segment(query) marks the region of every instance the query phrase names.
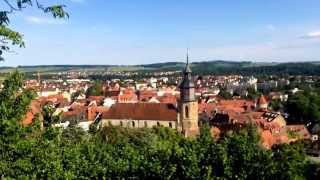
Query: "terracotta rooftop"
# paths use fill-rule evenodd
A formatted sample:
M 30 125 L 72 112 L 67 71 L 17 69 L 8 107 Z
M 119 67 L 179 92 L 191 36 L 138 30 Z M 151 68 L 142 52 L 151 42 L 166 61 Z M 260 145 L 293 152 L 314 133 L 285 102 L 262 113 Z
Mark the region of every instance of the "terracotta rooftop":
M 268 103 L 265 97 L 266 96 L 261 95 L 259 99 L 258 98 L 258 103 L 259 105 L 266 104 Z
M 296 139 L 297 138 L 302 139 L 307 139 L 311 138 L 311 135 L 305 126 L 306 125 L 287 125 L 286 127 L 287 131 L 290 131 L 297 135 Z
M 39 101 L 35 100 L 33 100 L 30 105 L 29 108 L 29 109 L 25 116 L 22 120 L 22 124 L 24 125 L 28 125 L 32 123 L 34 119 L 36 114 L 40 114 L 41 112 L 41 105 Z
M 111 106 L 108 112 L 103 113 L 102 118 L 105 119 L 123 119 L 144 120 L 155 120 L 172 121 L 176 121 L 177 119 L 177 110 L 174 105 L 170 104 L 160 103 L 119 103 Z
M 137 95 L 133 93 L 125 93 L 123 94 L 118 96 L 118 101 L 121 102 L 134 102 L 138 101 Z
M 203 102 L 200 104 L 199 105 L 199 112 L 205 112 L 210 113 L 214 111 L 223 112 L 227 113 L 230 112 L 241 113 L 254 110 L 255 106 L 254 102 L 246 100 L 220 100 L 216 103 L 207 103 Z
M 173 104 L 177 104 L 177 97 L 171 94 L 166 94 L 163 96 L 159 96 L 158 98 L 161 103 Z

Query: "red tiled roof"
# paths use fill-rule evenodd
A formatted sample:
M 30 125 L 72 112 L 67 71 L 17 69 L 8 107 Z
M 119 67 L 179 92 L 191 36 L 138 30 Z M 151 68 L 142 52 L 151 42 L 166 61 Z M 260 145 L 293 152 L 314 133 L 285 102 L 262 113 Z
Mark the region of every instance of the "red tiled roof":
M 30 105 L 29 108 L 29 109 L 24 118 L 22 121 L 23 126 L 24 125 L 28 125 L 32 123 L 36 114 L 40 114 L 41 112 L 41 105 L 39 101 L 37 100 L 33 100 Z
M 123 102 L 135 102 L 139 99 L 137 99 L 137 95 L 132 93 L 133 94 L 128 94 L 130 93 L 126 94 L 126 93 L 118 96 L 118 100 L 120 103 Z
M 297 134 L 299 136 L 296 138 L 303 139 L 309 139 L 311 136 L 309 132 L 305 126 L 306 125 L 287 125 L 286 127 L 287 131 L 291 131 Z
M 176 121 L 177 119 L 177 109 L 172 104 L 158 103 L 119 103 L 111 106 L 108 112 L 103 113 L 102 118 L 105 119 L 124 119 L 143 120 L 155 120 L 172 121 Z
M 92 100 L 99 101 L 103 101 L 105 97 L 103 96 L 89 96 L 88 99 L 90 101 L 94 101 Z
M 32 112 L 28 111 L 25 116 L 25 117 L 22 121 L 22 125 L 25 125 L 23 126 L 28 125 L 32 124 L 35 116 L 34 115 Z
M 56 94 L 58 95 L 52 95 L 45 97 L 39 97 L 38 100 L 42 106 L 43 105 L 44 105 L 48 103 L 49 102 L 56 103 L 60 104 L 59 103 L 67 101 L 68 100 L 64 98 L 61 94 Z
M 92 121 L 96 118 L 97 114 L 106 112 L 110 109 L 109 108 L 102 106 L 94 106 L 92 107 L 88 107 L 88 120 L 91 121 Z
M 259 105 L 266 104 L 268 103 L 265 97 L 266 96 L 261 95 L 259 99 L 258 98 L 258 103 Z
M 103 102 L 105 98 L 104 96 L 89 96 L 87 99 L 87 101 L 91 102 L 89 104 L 94 101 L 98 104 L 96 105 L 101 105 Z
M 139 92 L 139 100 L 142 101 L 146 101 L 152 98 L 152 97 L 156 97 L 157 96 L 157 92 L 152 90 L 143 90 Z
M 65 112 L 62 113 L 62 119 L 64 119 L 72 117 L 77 117 L 83 114 L 86 116 L 87 116 L 87 112 L 88 108 L 87 106 L 74 106 L 70 108 L 69 111 Z
M 161 103 L 174 104 L 178 103 L 177 102 L 177 97 L 171 94 L 166 94 L 163 96 L 159 96 L 158 98 Z
M 220 100 L 216 103 L 207 103 L 203 102 L 200 104 L 199 105 L 199 112 L 209 112 L 209 113 L 216 110 L 220 112 L 224 111 L 225 112 L 235 112 L 240 113 L 253 110 L 252 107 L 255 107 L 255 103 L 252 101 L 244 100 L 241 99 L 237 100 Z

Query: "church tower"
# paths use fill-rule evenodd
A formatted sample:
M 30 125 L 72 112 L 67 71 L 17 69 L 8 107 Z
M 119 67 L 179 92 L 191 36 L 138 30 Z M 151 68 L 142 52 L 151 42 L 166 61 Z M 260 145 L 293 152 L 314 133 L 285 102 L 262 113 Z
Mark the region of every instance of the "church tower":
M 195 86 L 191 74 L 192 72 L 189 65 L 189 61 L 188 52 L 187 54 L 187 61 L 186 66 L 183 72 L 183 79 L 179 87 L 180 89 L 180 99 L 179 103 L 180 121 L 182 132 L 186 137 L 193 137 L 199 134 L 198 119 L 198 103 L 196 99 L 195 98 Z

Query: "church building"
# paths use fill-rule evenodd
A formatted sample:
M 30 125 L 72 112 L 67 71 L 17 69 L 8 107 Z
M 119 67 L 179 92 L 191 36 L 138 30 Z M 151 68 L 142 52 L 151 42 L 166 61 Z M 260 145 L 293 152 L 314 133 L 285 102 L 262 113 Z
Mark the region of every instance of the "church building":
M 192 137 L 196 136 L 199 132 L 198 121 L 198 103 L 195 97 L 195 88 L 193 80 L 189 63 L 189 58 L 187 53 L 187 62 L 185 67 L 183 71 L 183 79 L 179 86 L 180 90 L 180 99 L 177 106 L 172 104 L 162 103 L 119 103 L 112 105 L 108 111 L 102 114 L 100 123 L 100 127 L 107 126 L 118 126 L 136 128 L 150 128 L 156 126 L 160 126 L 169 127 L 175 129 L 180 132 L 187 137 Z

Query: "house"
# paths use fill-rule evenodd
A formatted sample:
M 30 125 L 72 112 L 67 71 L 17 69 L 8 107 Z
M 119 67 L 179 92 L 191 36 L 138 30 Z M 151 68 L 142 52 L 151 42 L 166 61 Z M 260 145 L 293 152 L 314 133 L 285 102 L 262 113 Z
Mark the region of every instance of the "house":
M 288 95 L 286 94 L 281 93 L 283 92 L 270 92 L 269 95 L 269 99 L 274 100 L 278 100 L 284 102 L 282 101 L 287 101 L 288 99 Z
M 121 92 L 118 96 L 118 99 L 117 99 L 119 103 L 137 103 L 138 101 L 138 97 L 132 89 L 126 89 L 122 91 Z
M 42 88 L 41 91 L 38 92 L 38 96 L 42 97 L 40 96 L 47 97 L 52 95 L 56 95 L 60 93 L 60 89 L 58 88 L 53 87 L 50 87 L 46 88 Z
M 138 91 L 138 98 L 140 102 L 147 102 L 151 99 L 155 97 L 157 97 L 157 92 L 153 90 L 142 90 Z

